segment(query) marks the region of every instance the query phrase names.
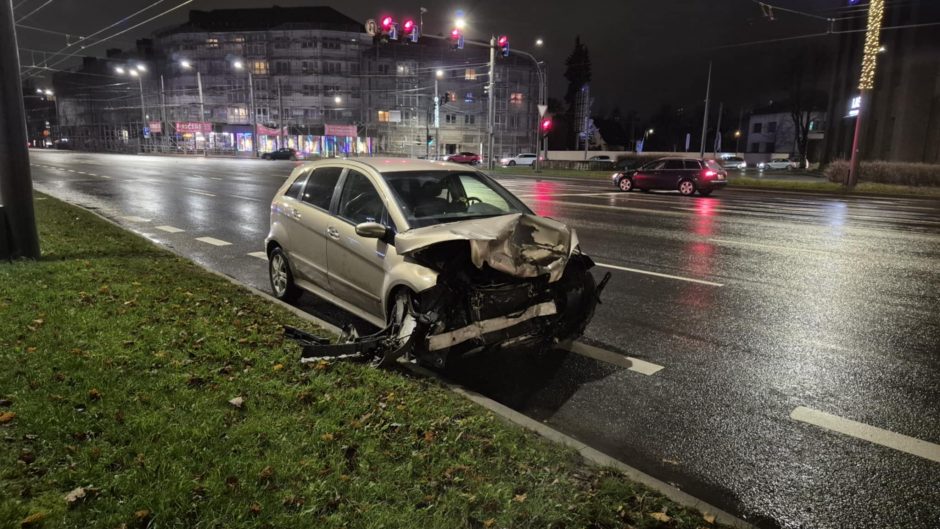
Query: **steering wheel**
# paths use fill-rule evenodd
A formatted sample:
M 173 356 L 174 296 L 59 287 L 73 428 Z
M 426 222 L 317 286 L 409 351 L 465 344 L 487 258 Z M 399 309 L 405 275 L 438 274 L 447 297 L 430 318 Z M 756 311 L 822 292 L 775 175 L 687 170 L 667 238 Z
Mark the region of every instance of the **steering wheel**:
M 474 203 L 474 202 L 479 203 L 484 202 L 480 199 L 476 197 L 469 197 L 469 196 L 464 199 L 468 207 Z

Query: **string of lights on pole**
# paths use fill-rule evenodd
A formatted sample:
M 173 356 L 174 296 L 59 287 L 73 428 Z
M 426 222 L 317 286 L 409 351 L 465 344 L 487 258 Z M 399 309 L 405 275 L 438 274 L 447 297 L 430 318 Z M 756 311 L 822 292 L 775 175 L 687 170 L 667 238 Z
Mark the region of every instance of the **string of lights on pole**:
M 858 88 L 861 90 L 870 90 L 874 88 L 874 83 L 878 53 L 881 49 L 880 40 L 880 34 L 884 11 L 884 0 L 871 0 L 869 7 L 869 12 L 860 79 Z

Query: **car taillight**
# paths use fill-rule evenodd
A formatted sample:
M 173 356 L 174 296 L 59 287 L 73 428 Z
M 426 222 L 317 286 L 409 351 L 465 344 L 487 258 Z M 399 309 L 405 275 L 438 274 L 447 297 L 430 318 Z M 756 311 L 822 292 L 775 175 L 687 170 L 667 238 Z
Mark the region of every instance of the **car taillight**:
M 717 172 L 713 170 L 708 170 L 704 171 L 704 177 L 707 178 L 712 178 L 716 176 Z

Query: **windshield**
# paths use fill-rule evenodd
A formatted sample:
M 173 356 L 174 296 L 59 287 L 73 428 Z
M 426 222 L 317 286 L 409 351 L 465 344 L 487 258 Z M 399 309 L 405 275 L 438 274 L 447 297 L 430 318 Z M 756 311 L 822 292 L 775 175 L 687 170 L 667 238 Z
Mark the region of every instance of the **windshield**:
M 529 209 L 510 193 L 481 173 L 454 171 L 412 171 L 384 173 L 383 176 L 396 196 L 396 200 L 410 227 L 414 228 L 467 219 L 489 217 L 515 213 L 531 213 Z

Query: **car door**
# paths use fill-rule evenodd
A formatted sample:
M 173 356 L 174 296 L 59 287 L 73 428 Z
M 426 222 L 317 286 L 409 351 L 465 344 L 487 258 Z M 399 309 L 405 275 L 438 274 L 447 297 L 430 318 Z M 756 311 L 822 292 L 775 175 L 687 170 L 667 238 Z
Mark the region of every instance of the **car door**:
M 672 190 L 677 189 L 679 180 L 684 176 L 686 172 L 685 168 L 684 161 L 680 159 L 670 159 L 665 161 L 663 168 L 657 171 L 655 178 L 655 189 Z
M 330 289 L 327 271 L 327 229 L 330 223 L 330 207 L 343 167 L 320 167 L 310 172 L 299 201 L 294 201 L 293 211 L 289 213 L 292 219 L 288 231 L 291 246 L 287 250 L 292 263 L 297 272 L 306 280 L 325 290 Z
M 655 161 L 646 164 L 640 167 L 633 176 L 635 186 L 642 189 L 651 189 L 655 188 L 655 179 L 658 172 L 664 167 L 665 163 L 664 161 Z
M 349 169 L 342 183 L 335 215 L 331 220 L 327 229 L 328 236 L 327 251 L 329 274 L 332 291 L 339 298 L 384 319 L 384 309 L 382 305 L 382 292 L 385 275 L 385 260 L 387 252 L 395 250 L 383 240 L 358 236 L 355 230 L 356 225 L 365 222 L 378 222 L 388 225 L 385 203 L 381 194 L 373 183 L 365 174 L 353 169 Z

